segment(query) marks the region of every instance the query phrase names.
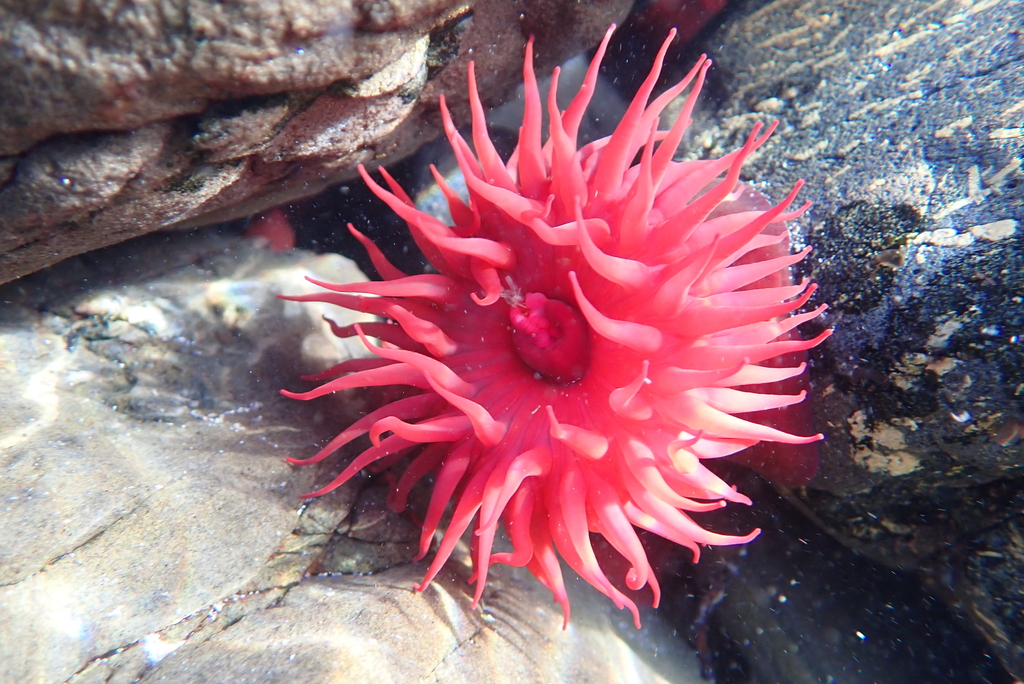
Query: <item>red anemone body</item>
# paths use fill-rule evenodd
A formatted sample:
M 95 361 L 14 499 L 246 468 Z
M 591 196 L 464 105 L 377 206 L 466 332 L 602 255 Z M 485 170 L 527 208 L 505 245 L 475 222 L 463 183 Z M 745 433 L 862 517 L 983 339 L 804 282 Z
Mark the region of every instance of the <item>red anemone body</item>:
M 780 367 L 771 360 L 818 345 L 827 333 L 806 342 L 789 333 L 824 309 L 790 315 L 805 304 L 815 288 L 788 280 L 788 269 L 807 253 L 789 254 L 782 222 L 797 189 L 776 207 L 745 208 L 738 178 L 743 161 L 769 138 L 757 125 L 742 148 L 717 160 L 673 161 L 711 61 L 702 58 L 684 80 L 648 103 L 672 35 L 666 40 L 649 75 L 613 135 L 577 149 L 576 136 L 611 35 L 609 28 L 580 91 L 564 113 L 549 96 L 550 136 L 542 143 L 542 103 L 532 67 L 532 42 L 527 47 L 524 71 L 526 103 L 518 147 L 507 162 L 501 161 L 488 136 L 470 65 L 473 151 L 456 130 L 442 99 L 444 125 L 469 189 L 466 203 L 433 171 L 451 209 L 454 226 L 422 213 L 385 171 L 386 190 L 359 169 L 372 190 L 403 218 L 437 274 L 407 276 L 391 265 L 371 242 L 354 230 L 385 281 L 342 285 L 319 283 L 326 292 L 291 299 L 326 302 L 379 316 L 385 321 L 334 329 L 339 336 L 359 335 L 375 358 L 347 361 L 315 377 L 322 386 L 291 397 L 309 399 L 347 388 L 404 384 L 416 389 L 357 421 L 302 465 L 319 461 L 365 433 L 373 444 L 312 497 L 331 491 L 371 464 L 386 466 L 412 456 L 391 492 L 390 505 L 402 510 L 413 485 L 433 473 L 433 493 L 423 524 L 419 556 L 426 556 L 450 500 L 455 506 L 420 590 L 430 582 L 469 528 L 478 603 L 493 562 L 527 567 L 554 595 L 569 619 L 569 607 L 558 557 L 639 621 L 635 604 L 602 572 L 590 535 L 601 535 L 629 562 L 623 585 L 634 590 L 650 585 L 656 606 L 660 590 L 637 532 L 641 528 L 690 548 L 745 543 L 759 532 L 734 537 L 706 531 L 691 515 L 748 499 L 705 467 L 704 461 L 731 455 L 762 441 L 806 445 L 822 436 L 798 436 L 735 416 L 802 402 L 804 396 L 749 391 L 749 386 L 776 383 L 803 373 L 804 363 Z M 678 119 L 669 131 L 659 131 L 659 115 L 668 103 L 693 85 Z M 496 554 L 492 547 L 501 524 L 512 548 Z

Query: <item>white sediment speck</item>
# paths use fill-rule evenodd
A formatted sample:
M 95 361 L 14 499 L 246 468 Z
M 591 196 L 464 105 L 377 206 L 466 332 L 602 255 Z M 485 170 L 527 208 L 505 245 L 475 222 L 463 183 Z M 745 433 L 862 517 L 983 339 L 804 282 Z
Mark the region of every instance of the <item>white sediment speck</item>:
M 1012 236 L 1016 231 L 1018 222 L 1012 219 L 1006 219 L 974 226 L 969 229 L 970 233 L 978 239 L 996 242 Z
M 150 663 L 157 663 L 179 647 L 185 643 L 181 640 L 171 641 L 165 641 L 159 633 L 152 633 L 147 635 L 141 640 L 142 646 Z

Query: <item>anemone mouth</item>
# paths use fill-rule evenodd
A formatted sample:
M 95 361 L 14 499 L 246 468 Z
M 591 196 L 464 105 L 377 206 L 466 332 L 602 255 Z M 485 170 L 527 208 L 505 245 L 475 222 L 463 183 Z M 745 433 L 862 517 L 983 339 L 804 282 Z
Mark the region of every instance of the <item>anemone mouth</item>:
M 577 308 L 560 300 L 550 299 L 540 292 L 532 292 L 515 298 L 510 304 L 509 314 L 514 346 L 521 360 L 543 378 L 560 385 L 567 385 L 577 382 L 585 376 L 590 365 L 590 332 L 586 320 Z

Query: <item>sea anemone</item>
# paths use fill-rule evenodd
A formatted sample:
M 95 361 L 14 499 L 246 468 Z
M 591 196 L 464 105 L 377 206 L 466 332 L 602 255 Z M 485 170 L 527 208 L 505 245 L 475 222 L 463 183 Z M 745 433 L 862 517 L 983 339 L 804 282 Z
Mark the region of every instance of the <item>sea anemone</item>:
M 426 556 L 450 501 L 455 505 L 419 591 L 431 582 L 469 526 L 477 606 L 493 563 L 525 566 L 552 592 L 568 623 L 570 610 L 558 557 L 640 623 L 636 605 L 603 571 L 590 536 L 601 535 L 629 564 L 622 585 L 633 591 L 650 584 L 655 607 L 661 593 L 637 529 L 646 530 L 691 549 L 696 561 L 700 545 L 741 545 L 758 535 L 730 536 L 707 531 L 690 514 L 750 501 L 706 467 L 703 461 L 731 455 L 763 440 L 806 445 L 822 435 L 798 436 L 734 415 L 790 406 L 806 395 L 756 392 L 749 388 L 801 375 L 806 364 L 777 367 L 771 360 L 818 345 L 828 332 L 806 342 L 790 332 L 825 309 L 789 315 L 806 304 L 815 286 L 788 280 L 788 269 L 808 253 L 789 254 L 783 222 L 804 210 L 786 213 L 798 187 L 781 203 L 753 208 L 741 198 L 752 195 L 738 180 L 742 163 L 770 137 L 756 125 L 743 147 L 717 160 L 673 161 L 711 62 L 703 56 L 683 80 L 648 103 L 675 31 L 667 37 L 648 76 L 612 135 L 577 148 L 577 132 L 592 95 L 613 25 L 596 52 L 579 92 L 564 113 L 556 105 L 557 69 L 548 96 L 549 136 L 542 144 L 542 103 L 532 64 L 532 39 L 525 48 L 525 113 L 515 152 L 503 163 L 489 138 L 471 63 L 468 70 L 474 152 L 455 127 L 442 98 L 443 125 L 469 190 L 467 203 L 431 168 L 453 216 L 453 227 L 420 211 L 390 175 L 381 169 L 388 191 L 359 169 L 370 189 L 404 219 L 436 273 L 406 276 L 368 239 L 350 226 L 384 281 L 336 285 L 310 279 L 328 292 L 287 298 L 323 302 L 378 316 L 384 321 L 332 327 L 339 337 L 359 336 L 374 357 L 349 360 L 308 379 L 324 383 L 309 392 L 283 394 L 304 401 L 349 388 L 398 385 L 414 388 L 355 422 L 309 459 L 288 459 L 298 465 L 314 464 L 365 433 L 372 443 L 329 484 L 307 496 L 329 493 L 369 465 L 382 470 L 408 457 L 403 474 L 393 481 L 388 505 L 403 511 L 413 485 L 433 473 L 433 491 L 423 521 L 418 557 Z M 692 83 L 692 89 L 672 129 L 659 131 L 659 114 Z M 493 552 L 501 522 L 512 550 Z

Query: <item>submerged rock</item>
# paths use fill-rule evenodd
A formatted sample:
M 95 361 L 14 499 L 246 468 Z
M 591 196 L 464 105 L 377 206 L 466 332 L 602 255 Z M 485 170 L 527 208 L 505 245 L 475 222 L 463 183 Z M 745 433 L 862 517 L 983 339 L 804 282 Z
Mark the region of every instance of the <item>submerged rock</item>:
M 408 564 L 418 542 L 418 525 L 385 509 L 381 481 L 361 478 L 306 504 L 300 496 L 334 478 L 340 454 L 321 468 L 292 468 L 284 456 L 308 456 L 364 408 L 364 394 L 345 393 L 306 403 L 280 398 L 278 388 L 298 386 L 301 373 L 317 372 L 343 359 L 361 343 L 334 338 L 319 306 L 278 300 L 275 294 L 303 292 L 305 275 L 343 283 L 362 276 L 341 256 L 270 252 L 241 239 L 200 232 L 143 239 L 72 260 L 0 288 L 0 469 L 0 682 L 193 682 L 206 678 L 231 682 L 356 681 L 534 681 L 697 682 L 695 657 L 654 612 L 648 612 L 641 632 L 587 585 L 572 588 L 574 615 L 567 632 L 549 592 L 523 571 L 494 568 L 481 609 L 471 611 L 467 547 L 423 594 L 414 590 L 427 564 Z

